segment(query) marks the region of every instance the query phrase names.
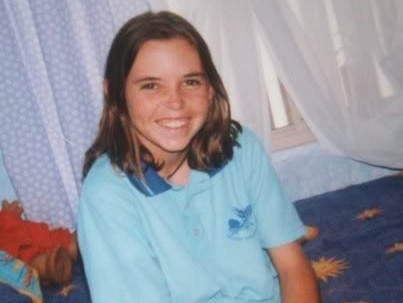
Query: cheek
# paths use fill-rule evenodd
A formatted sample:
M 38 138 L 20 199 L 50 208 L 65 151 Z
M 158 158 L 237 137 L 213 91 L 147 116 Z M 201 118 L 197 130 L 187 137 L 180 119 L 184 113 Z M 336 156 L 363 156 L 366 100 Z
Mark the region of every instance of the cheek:
M 143 119 L 141 115 L 139 115 L 138 111 L 135 111 L 129 108 L 129 121 L 128 125 L 131 129 L 131 131 L 132 131 L 139 128 L 140 127 L 141 129 L 141 125 L 143 124 Z
M 212 98 L 206 93 L 202 95 L 204 96 L 198 96 L 198 97 L 193 99 L 191 103 L 195 109 L 196 110 L 203 114 L 207 113 L 210 109 L 212 105 Z
M 192 111 L 195 118 L 197 117 L 200 120 L 207 120 L 210 115 L 210 103 L 211 102 L 198 100 L 198 102 L 195 102 L 194 106 L 192 107 Z
M 130 121 L 132 124 L 133 125 L 138 125 L 144 121 L 145 119 L 146 121 L 145 113 L 137 108 L 129 107 L 129 113 Z
M 131 126 L 138 130 L 144 131 L 152 126 L 155 119 L 158 115 L 157 107 L 151 102 L 144 102 L 150 100 L 142 100 L 136 99 L 138 100 L 132 100 L 128 105 L 128 110 L 130 121 Z
M 131 122 L 133 123 L 136 119 L 136 111 L 132 103 L 131 102 L 127 102 L 127 108 L 129 117 Z
M 129 115 L 132 121 L 132 122 L 146 118 L 148 110 L 147 102 L 142 102 L 141 98 L 135 98 L 131 97 L 133 98 L 127 99 L 127 106 Z
M 137 93 L 135 89 L 131 88 L 127 89 L 126 88 L 125 96 L 127 109 L 130 117 L 132 121 L 139 118 L 143 109 L 145 104 L 146 103 L 141 100 L 143 99 L 141 95 Z

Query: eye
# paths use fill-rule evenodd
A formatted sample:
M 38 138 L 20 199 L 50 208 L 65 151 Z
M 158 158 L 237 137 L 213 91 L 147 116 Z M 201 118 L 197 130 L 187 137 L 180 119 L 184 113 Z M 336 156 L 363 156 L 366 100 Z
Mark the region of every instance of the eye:
M 157 88 L 157 84 L 155 83 L 146 83 L 142 85 L 141 88 L 143 90 L 155 90 Z
M 190 79 L 186 79 L 185 81 L 185 85 L 188 86 L 198 86 L 202 84 L 202 81 L 198 79 L 192 78 Z

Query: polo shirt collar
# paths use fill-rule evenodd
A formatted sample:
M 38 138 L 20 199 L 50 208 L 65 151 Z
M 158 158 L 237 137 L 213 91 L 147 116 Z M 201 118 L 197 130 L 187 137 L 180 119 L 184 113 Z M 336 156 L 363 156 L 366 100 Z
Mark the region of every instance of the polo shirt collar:
M 160 176 L 154 168 L 146 164 L 144 172 L 144 180 L 140 180 L 134 175 L 128 175 L 129 180 L 134 187 L 146 196 L 154 196 L 162 193 L 172 188 L 172 185 L 166 180 Z M 210 178 L 219 172 L 225 165 L 220 166 L 222 167 L 215 168 L 209 171 L 208 174 Z

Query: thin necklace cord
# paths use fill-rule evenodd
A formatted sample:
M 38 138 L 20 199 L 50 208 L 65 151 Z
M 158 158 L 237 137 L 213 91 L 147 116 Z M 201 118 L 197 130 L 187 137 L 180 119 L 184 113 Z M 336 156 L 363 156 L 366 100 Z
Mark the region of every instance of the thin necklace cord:
M 178 165 L 169 175 L 164 178 L 167 179 L 167 180 L 174 176 L 176 173 L 180 168 L 183 164 L 187 158 L 187 156 L 185 155 Z

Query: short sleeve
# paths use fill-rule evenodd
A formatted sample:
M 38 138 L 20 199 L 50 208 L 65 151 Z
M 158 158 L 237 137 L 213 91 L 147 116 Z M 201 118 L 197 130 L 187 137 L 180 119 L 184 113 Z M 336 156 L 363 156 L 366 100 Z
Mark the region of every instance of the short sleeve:
M 244 181 L 247 183 L 248 193 L 251 199 L 256 219 L 257 229 L 263 248 L 269 248 L 281 245 L 286 244 L 299 238 L 304 234 L 305 228 L 300 219 L 294 206 L 289 200 L 286 194 L 280 184 L 265 149 L 253 133 L 245 127 L 240 138 L 240 149 Z
M 112 172 L 93 167 L 84 183 L 79 203 L 78 224 L 78 240 L 93 303 L 126 302 L 171 302 L 170 294 L 161 270 L 147 242 L 142 235 L 141 224 L 130 189 L 125 187 L 125 179 Z

